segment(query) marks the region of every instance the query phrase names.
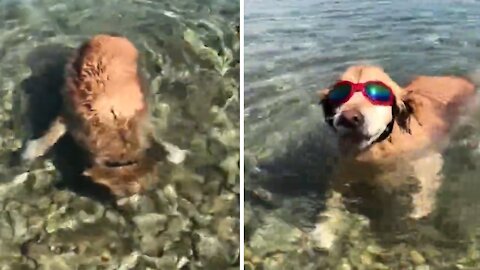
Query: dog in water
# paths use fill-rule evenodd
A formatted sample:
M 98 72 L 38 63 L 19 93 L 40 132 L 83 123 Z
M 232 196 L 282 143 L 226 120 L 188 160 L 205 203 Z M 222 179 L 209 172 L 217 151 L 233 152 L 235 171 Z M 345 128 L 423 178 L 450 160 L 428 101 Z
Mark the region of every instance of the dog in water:
M 434 209 L 436 192 L 440 185 L 443 162 L 441 151 L 448 141 L 448 134 L 454 128 L 475 95 L 475 86 L 466 79 L 452 76 L 436 77 L 420 76 L 403 88 L 393 81 L 380 67 L 360 65 L 348 68 L 330 88 L 319 91 L 320 103 L 324 113 L 325 120 L 331 128 L 338 139 L 341 156 L 336 168 L 332 182 L 333 190 L 344 198 L 358 199 L 366 203 L 367 208 L 374 206 L 384 216 L 392 215 L 396 209 L 378 209 L 392 206 L 388 201 L 396 191 L 403 188 L 413 179 L 416 188 L 410 191 L 411 199 L 411 206 L 407 213 L 411 218 L 416 219 L 428 216 Z M 372 192 L 362 192 L 362 185 L 364 191 L 367 186 L 382 193 L 381 198 L 368 205 Z M 316 228 L 328 234 L 328 226 L 320 225 Z M 332 244 L 325 242 L 325 247 Z M 327 235 L 324 239 L 332 239 Z
M 68 132 L 79 146 L 86 152 L 88 164 L 83 174 L 89 177 L 95 182 L 109 188 L 114 195 L 121 196 L 130 195 L 141 191 L 154 181 L 156 162 L 166 156 L 172 163 L 181 163 L 185 157 L 185 152 L 168 143 L 155 140 L 153 127 L 150 121 L 146 98 L 148 94 L 142 84 L 137 64 L 138 52 L 134 45 L 125 37 L 109 35 L 96 35 L 78 49 L 66 68 L 66 82 L 62 91 L 63 101 L 62 114 L 56 118 L 43 136 L 28 141 L 22 156 L 24 160 L 32 160 L 43 155 L 63 136 Z

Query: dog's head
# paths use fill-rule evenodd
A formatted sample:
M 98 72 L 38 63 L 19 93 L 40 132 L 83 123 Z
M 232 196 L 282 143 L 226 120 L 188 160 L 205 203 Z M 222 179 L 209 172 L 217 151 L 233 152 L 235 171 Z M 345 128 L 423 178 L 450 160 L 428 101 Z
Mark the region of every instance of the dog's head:
M 83 172 L 83 175 L 90 178 L 94 182 L 108 188 L 112 194 L 118 197 L 128 196 L 148 190 L 154 185 L 157 180 L 157 170 L 153 161 L 153 160 L 144 159 L 137 162 L 122 164 L 115 164 L 111 163 L 107 165 L 101 164 L 96 164 Z
M 335 103 L 328 99 L 331 89 L 326 89 L 319 91 L 320 99 L 320 103 L 323 109 L 326 122 L 338 133 L 342 144 L 348 144 L 348 146 L 352 146 L 358 150 L 362 150 L 377 142 L 387 138 L 391 131 L 396 120 L 399 127 L 408 131 L 408 120 L 411 113 L 411 109 L 403 99 L 404 90 L 390 78 L 381 68 L 374 66 L 352 66 L 346 70 L 340 78 L 341 81 L 348 81 L 354 83 L 363 83 L 373 81 L 380 81 L 391 89 L 393 96 L 393 101 L 391 105 L 380 105 L 372 103 L 365 95 L 360 92 L 355 92 L 348 100 L 343 103 Z

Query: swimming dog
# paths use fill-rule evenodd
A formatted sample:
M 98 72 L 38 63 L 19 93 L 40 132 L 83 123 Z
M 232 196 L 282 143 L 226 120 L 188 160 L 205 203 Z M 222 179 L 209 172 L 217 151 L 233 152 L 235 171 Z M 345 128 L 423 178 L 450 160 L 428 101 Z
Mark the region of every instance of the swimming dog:
M 82 173 L 97 183 L 106 186 L 117 196 L 129 195 L 144 190 L 155 178 L 155 163 L 164 156 L 174 163 L 181 163 L 185 157 L 185 152 L 168 143 L 158 142 L 154 137 L 154 129 L 151 123 L 146 99 L 148 94 L 147 88 L 143 86 L 138 68 L 138 51 L 132 43 L 124 37 L 113 35 L 97 35 L 81 45 L 66 66 L 66 82 L 62 91 L 63 101 L 62 113 L 53 122 L 43 136 L 28 141 L 22 154 L 23 159 L 32 160 L 43 155 L 63 136 L 68 132 L 79 146 L 86 152 L 88 162 L 87 169 Z
M 466 79 L 453 76 L 419 76 L 405 87 L 401 87 L 379 66 L 358 65 L 349 67 L 330 88 L 319 91 L 320 101 L 326 123 L 331 127 L 339 144 L 340 156 L 332 182 L 333 190 L 344 197 L 358 196 L 363 193 L 356 190 L 360 186 L 367 186 L 380 191 L 384 195 L 369 206 L 382 207 L 390 207 L 388 201 L 396 191 L 403 188 L 414 179 L 416 188 L 411 192 L 411 207 L 407 214 L 415 220 L 427 216 L 434 210 L 436 193 L 441 183 L 441 170 L 444 162 L 441 153 L 448 141 L 448 135 L 468 107 L 469 101 L 473 99 L 475 91 L 473 83 Z M 373 192 L 364 193 L 360 200 L 368 203 Z M 383 210 L 382 215 L 392 215 L 394 209 Z M 327 226 L 319 224 L 318 230 L 328 231 Z

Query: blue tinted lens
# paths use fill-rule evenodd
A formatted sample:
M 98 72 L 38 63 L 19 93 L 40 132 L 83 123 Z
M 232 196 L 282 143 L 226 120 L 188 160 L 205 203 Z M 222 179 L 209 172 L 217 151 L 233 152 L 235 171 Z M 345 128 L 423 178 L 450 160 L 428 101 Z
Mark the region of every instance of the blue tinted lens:
M 365 89 L 367 94 L 372 100 L 386 102 L 390 100 L 392 94 L 390 90 L 386 87 L 380 84 L 376 84 L 370 83 L 372 84 L 367 84 Z
M 331 100 L 335 102 L 339 102 L 342 101 L 348 97 L 351 91 L 351 86 L 347 84 L 338 84 L 337 86 L 336 84 L 330 92 L 329 91 L 328 98 Z

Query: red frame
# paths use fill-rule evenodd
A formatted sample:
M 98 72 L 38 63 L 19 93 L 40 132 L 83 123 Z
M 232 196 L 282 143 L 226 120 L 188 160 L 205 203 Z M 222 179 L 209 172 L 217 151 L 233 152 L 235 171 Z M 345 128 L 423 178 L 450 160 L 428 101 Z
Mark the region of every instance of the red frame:
M 343 100 L 336 102 L 332 102 L 330 99 L 330 102 L 337 104 L 342 104 L 346 102 L 357 92 L 362 92 L 362 93 L 371 103 L 375 105 L 386 106 L 392 106 L 394 102 L 394 94 L 392 90 L 389 86 L 384 83 L 380 81 L 369 81 L 362 83 L 354 83 L 350 81 L 343 80 L 335 83 L 332 88 L 338 85 L 345 84 L 346 84 L 350 85 L 351 89 L 349 95 Z M 366 92 L 365 87 L 366 84 L 373 84 L 371 83 L 381 85 L 388 89 L 390 92 L 390 99 L 387 101 L 379 101 L 371 99 Z

